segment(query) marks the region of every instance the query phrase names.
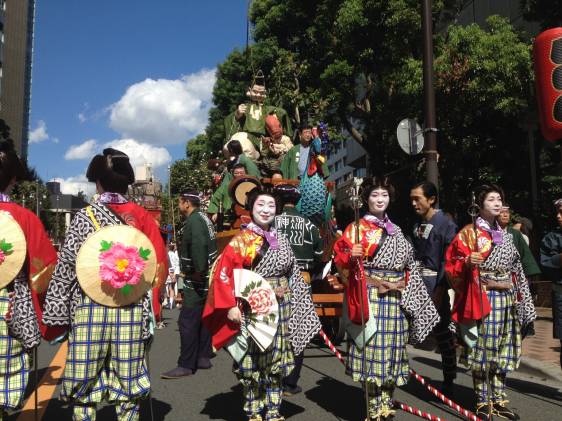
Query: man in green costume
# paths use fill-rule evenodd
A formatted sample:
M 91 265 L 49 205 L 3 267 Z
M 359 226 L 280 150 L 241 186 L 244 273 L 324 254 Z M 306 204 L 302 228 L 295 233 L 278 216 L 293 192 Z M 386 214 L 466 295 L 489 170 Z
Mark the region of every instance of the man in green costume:
M 190 190 L 180 195 L 179 204 L 179 209 L 186 217 L 183 229 L 180 250 L 180 264 L 181 270 L 185 275 L 184 300 L 178 320 L 181 344 L 177 367 L 161 375 L 165 379 L 173 379 L 191 375 L 195 373 L 197 369 L 207 369 L 212 367 L 210 360 L 212 352 L 210 334 L 206 328 L 201 322 L 202 314 L 208 291 L 208 274 L 210 268 L 217 256 L 216 234 L 212 223 L 206 215 L 199 210 L 200 204 L 200 194 L 196 191 Z
M 242 177 L 247 175 L 246 166 L 240 162 L 232 167 L 232 173 L 229 171 L 223 179 L 220 185 L 211 197 L 207 211 L 211 216 L 211 220 L 215 223 L 217 220 L 218 214 L 222 207 L 223 213 L 230 213 L 233 203 L 230 195 L 228 189 L 230 183 L 233 179 Z
M 291 138 L 293 133 L 290 120 L 288 114 L 283 108 L 264 104 L 266 97 L 266 91 L 265 86 L 255 83 L 247 89 L 246 95 L 250 101 L 249 103 L 240 104 L 235 111 L 227 116 L 224 121 L 225 133 L 225 139 L 231 139 L 234 134 L 238 132 L 244 132 L 248 134 L 248 138 L 253 144 L 256 150 L 260 150 L 260 138 L 263 136 L 268 136 L 265 125 L 265 119 L 267 115 L 275 114 L 282 126 L 285 135 Z
M 298 131 L 300 143 L 292 147 L 285 156 L 281 164 L 281 170 L 285 179 L 301 179 L 308 167 L 311 151 L 311 143 L 313 139 L 312 126 L 304 121 L 300 126 Z M 325 179 L 329 176 L 329 170 L 326 162 L 321 163 L 322 174 Z

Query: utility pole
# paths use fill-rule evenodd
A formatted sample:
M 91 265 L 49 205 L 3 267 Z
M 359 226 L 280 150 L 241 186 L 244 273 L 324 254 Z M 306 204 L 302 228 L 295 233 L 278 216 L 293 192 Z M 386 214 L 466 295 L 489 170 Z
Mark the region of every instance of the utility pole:
M 422 5 L 422 25 L 423 47 L 423 71 L 424 93 L 424 134 L 425 144 L 424 151 L 426 162 L 426 179 L 439 187 L 439 177 L 437 161 L 437 152 L 435 99 L 434 84 L 433 59 L 433 48 L 432 7 L 432 0 L 423 0 Z
M 40 212 L 40 205 L 39 188 L 39 183 L 36 179 L 35 185 L 36 183 L 36 215 L 39 216 Z

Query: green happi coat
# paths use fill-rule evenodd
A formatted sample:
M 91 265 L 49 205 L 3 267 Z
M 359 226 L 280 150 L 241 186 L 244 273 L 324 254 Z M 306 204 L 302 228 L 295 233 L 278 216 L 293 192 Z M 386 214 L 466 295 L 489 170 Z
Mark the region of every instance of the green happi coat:
M 282 214 L 275 218 L 275 225 L 276 229 L 286 235 L 299 265 L 302 271 L 311 271 L 316 268 L 321 262 L 323 251 L 323 246 L 319 230 L 310 220 L 299 213 L 294 206 L 285 206 Z
M 232 207 L 233 203 L 228 191 L 228 187 L 233 178 L 233 175 L 231 171 L 226 171 L 217 190 L 212 194 L 207 211 L 210 214 L 218 213 L 219 209 L 219 203 L 222 202 L 223 213 L 229 211 Z M 237 163 L 244 164 L 246 168 L 246 173 L 250 176 L 260 178 L 261 174 L 255 163 L 249 158 L 243 154 L 238 156 Z
M 281 171 L 283 174 L 283 178 L 288 179 L 300 179 L 298 166 L 300 158 L 301 145 L 299 144 L 294 146 L 288 151 L 283 160 L 281 164 Z M 327 161 L 322 164 L 322 171 L 324 178 L 328 177 L 330 173 L 328 168 Z
M 217 253 L 216 234 L 212 223 L 209 218 L 198 210 L 194 210 L 187 218 L 184 224 L 181 243 L 179 251 L 181 271 L 185 274 L 186 280 L 183 305 L 189 307 L 201 307 L 205 302 L 208 290 L 208 273 L 211 265 L 217 257 Z M 192 279 L 194 274 L 200 274 L 200 280 L 196 281 Z

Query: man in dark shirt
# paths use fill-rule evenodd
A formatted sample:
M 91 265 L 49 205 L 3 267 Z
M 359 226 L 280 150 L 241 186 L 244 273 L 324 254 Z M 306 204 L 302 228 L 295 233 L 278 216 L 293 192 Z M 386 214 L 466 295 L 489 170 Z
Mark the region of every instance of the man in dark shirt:
M 554 324 L 553 328 L 554 338 L 561 340 L 561 346 L 560 363 L 562 368 L 562 197 L 554 202 L 558 227 L 545 235 L 541 241 L 540 252 L 540 261 L 544 271 L 546 278 L 552 282 L 552 305 Z
M 445 251 L 457 233 L 457 226 L 452 220 L 435 207 L 437 199 L 437 188 L 432 182 L 422 182 L 417 184 L 411 189 L 410 196 L 412 205 L 420 220 L 414 225 L 413 240 L 416 257 L 422 264 L 422 276 L 429 293 L 433 298 L 440 315 L 441 319 L 434 331 L 442 358 L 442 367 L 444 379 L 443 384 L 443 393 L 450 396 L 453 394 L 453 390 L 457 367 L 455 346 L 453 333 L 448 329 L 451 321 L 451 311 L 448 290 L 448 285 L 444 275 L 444 267 Z
M 186 217 L 183 229 L 181 245 L 179 250 L 181 271 L 185 275 L 184 298 L 178 322 L 181 342 L 179 359 L 177 367 L 161 375 L 165 379 L 173 379 L 194 374 L 197 369 L 205 369 L 211 367 L 210 357 L 212 352 L 210 334 L 201 321 L 202 314 L 208 291 L 208 272 L 217 255 L 216 234 L 212 223 L 208 217 L 199 210 L 200 204 L 200 193 L 190 190 L 180 195 L 179 204 L 179 209 Z
M 283 210 L 282 214 L 275 217 L 275 228 L 280 232 L 286 235 L 288 239 L 304 278 L 307 283 L 311 282 L 312 275 L 320 266 L 323 253 L 322 242 L 318 228 L 307 218 L 299 213 L 295 207 L 301 196 L 299 189 L 297 187 L 287 184 L 280 184 L 275 187 L 276 193 L 280 196 L 284 204 Z M 304 352 L 295 356 L 295 366 L 292 372 L 283 381 L 284 396 L 289 396 L 299 393 L 302 389 L 297 384 L 299 379 L 304 357 Z

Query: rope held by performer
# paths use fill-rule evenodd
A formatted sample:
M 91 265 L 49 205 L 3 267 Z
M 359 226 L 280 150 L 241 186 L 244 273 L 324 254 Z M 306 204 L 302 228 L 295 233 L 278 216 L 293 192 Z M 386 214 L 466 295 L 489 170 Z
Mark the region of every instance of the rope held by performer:
M 442 393 L 428 383 L 425 379 L 412 369 L 410 369 L 410 372 L 414 377 L 418 381 L 423 385 L 435 396 L 447 405 L 471 421 L 483 421 L 473 413 L 463 408 L 459 405 L 448 398 Z M 320 334 L 328 348 L 332 351 L 339 360 L 345 365 L 345 361 L 344 358 L 330 340 L 324 331 L 320 330 Z M 413 408 L 416 412 L 413 412 L 406 408 L 412 408 L 407 405 L 396 402 L 398 403 L 401 409 L 424 418 L 432 420 L 438 420 L 445 421 L 438 417 L 434 417 L 433 415 L 426 413 L 417 409 Z M 429 415 L 429 418 L 424 415 Z
M 410 369 L 410 373 L 414 376 L 414 378 L 428 389 L 428 391 L 445 403 L 447 405 L 461 414 L 471 421 L 483 421 L 477 417 L 474 413 L 461 407 L 461 406 L 454 402 L 426 381 L 427 380 L 412 369 Z
M 394 406 L 401 409 L 406 412 L 410 413 L 417 416 L 421 418 L 424 418 L 433 421 L 446 421 L 446 420 L 437 416 L 435 416 L 427 412 L 422 411 L 419 409 L 415 407 L 410 406 L 398 401 L 394 400 L 393 402 Z

